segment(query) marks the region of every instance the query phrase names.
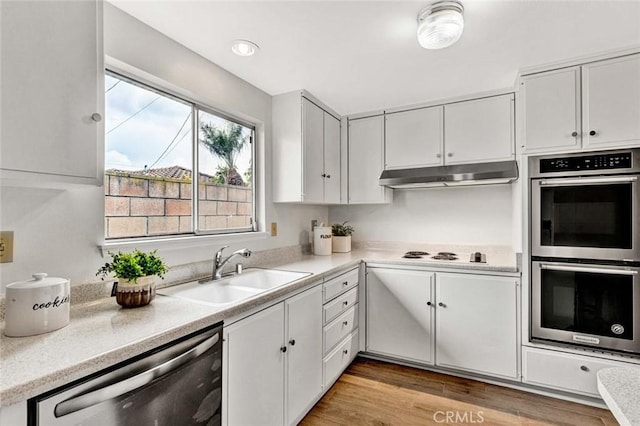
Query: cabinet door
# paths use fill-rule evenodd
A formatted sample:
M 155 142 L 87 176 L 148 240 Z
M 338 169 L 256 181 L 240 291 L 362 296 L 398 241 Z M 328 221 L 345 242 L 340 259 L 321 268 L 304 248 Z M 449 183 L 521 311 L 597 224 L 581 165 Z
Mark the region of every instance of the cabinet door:
M 599 148 L 637 146 L 640 142 L 640 54 L 611 60 L 592 63 L 582 67 L 583 99 L 582 107 L 583 129 L 583 144 L 585 148 Z
M 341 167 L 341 158 L 340 154 L 341 150 L 340 137 L 340 121 L 327 112 L 324 112 L 324 172 L 326 176 L 324 184 L 324 200 L 326 203 L 339 204 L 341 200 L 340 197 L 341 175 L 340 169 Z
M 306 203 L 322 203 L 324 200 L 324 166 L 323 162 L 324 150 L 324 111 L 320 108 L 305 98 L 304 97 L 302 106 L 303 110 L 302 116 L 303 128 L 303 153 L 304 157 L 303 176 L 303 201 Z
M 432 329 L 433 317 L 433 273 L 422 271 L 376 268 L 367 268 L 366 294 L 367 304 L 367 310 L 366 347 L 368 352 L 386 355 L 427 364 L 433 364 L 433 346 L 434 334 Z
M 284 360 L 286 353 L 282 351 L 284 343 L 284 304 L 280 303 L 249 317 L 230 327 L 226 335 L 228 362 L 226 398 L 227 398 L 227 424 L 234 426 L 269 425 L 284 425 Z
M 315 401 L 322 391 L 322 355 L 323 350 L 322 341 L 323 337 L 322 308 L 322 286 L 317 286 L 295 297 L 289 299 L 285 302 L 287 317 L 287 356 L 287 424 L 296 424 Z
M 438 273 L 436 277 L 436 293 L 437 297 L 436 318 L 437 329 L 436 364 L 440 366 L 461 369 L 484 374 L 513 378 L 518 377 L 517 364 L 517 315 L 518 287 L 516 278 L 461 274 Z
M 393 169 L 442 165 L 443 122 L 442 105 L 437 107 L 425 108 L 409 111 L 387 114 L 385 116 L 385 169 Z
M 548 152 L 580 148 L 580 100 L 579 67 L 573 67 L 524 77 L 521 83 L 521 91 L 523 95 L 523 118 L 525 151 L 530 152 Z
M 379 178 L 383 170 L 384 134 L 384 116 L 379 116 L 366 118 L 349 121 L 348 190 L 349 204 L 368 203 L 387 203 L 385 188 L 378 184 Z
M 0 1 L 2 69 L 1 78 L 2 95 L 1 100 L 0 167 L 3 177 L 26 180 L 100 184 L 103 178 L 103 159 L 104 71 L 102 55 L 102 2 L 94 1 L 68 2 Z
M 514 159 L 514 94 L 510 94 L 444 105 L 445 151 L 446 155 L 445 164 L 458 164 L 510 160 Z

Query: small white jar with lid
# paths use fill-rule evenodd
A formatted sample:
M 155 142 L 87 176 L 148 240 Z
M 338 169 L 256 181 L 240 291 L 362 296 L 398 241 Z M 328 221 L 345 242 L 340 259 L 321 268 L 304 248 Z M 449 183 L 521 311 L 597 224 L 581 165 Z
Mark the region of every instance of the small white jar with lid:
M 68 279 L 51 277 L 47 277 L 47 273 L 36 273 L 31 280 L 16 282 L 6 286 L 6 309 L 4 334 L 11 337 L 22 337 L 40 334 L 56 330 L 69 324 L 70 300 L 70 284 Z

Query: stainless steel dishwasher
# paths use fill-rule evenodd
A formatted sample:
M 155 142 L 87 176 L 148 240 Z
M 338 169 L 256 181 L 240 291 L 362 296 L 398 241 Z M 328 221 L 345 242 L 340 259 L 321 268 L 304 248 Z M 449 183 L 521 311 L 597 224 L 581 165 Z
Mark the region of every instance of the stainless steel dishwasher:
M 221 424 L 222 376 L 222 323 L 195 333 L 63 387 L 34 398 L 28 401 L 28 422 L 30 426 L 41 425 L 102 425 L 109 426 L 124 425 L 203 425 L 212 426 Z

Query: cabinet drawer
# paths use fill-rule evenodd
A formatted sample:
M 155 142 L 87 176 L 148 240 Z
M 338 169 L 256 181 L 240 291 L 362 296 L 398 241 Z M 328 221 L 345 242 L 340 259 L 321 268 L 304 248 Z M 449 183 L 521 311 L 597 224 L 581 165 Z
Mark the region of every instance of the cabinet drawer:
M 618 362 L 559 352 L 525 348 L 523 352 L 524 357 L 523 362 L 524 368 L 523 374 L 525 383 L 545 386 L 567 391 L 591 396 L 600 397 L 597 387 L 597 371 L 603 368 L 610 367 L 630 366 L 629 364 Z
M 358 267 L 356 269 L 341 275 L 325 283 L 323 287 L 324 291 L 324 303 L 332 299 L 342 293 L 352 288 L 358 284 Z
M 341 295 L 332 301 L 328 303 L 324 306 L 324 324 L 326 324 L 347 310 L 356 303 L 357 299 L 357 287 L 356 287 Z
M 357 354 L 358 348 L 358 332 L 357 330 L 348 337 L 332 352 L 325 358 L 323 363 L 324 383 L 325 388 L 331 385 L 336 380 Z
M 330 351 L 346 336 L 358 327 L 358 305 L 357 303 L 343 314 L 324 327 L 324 354 L 326 355 Z

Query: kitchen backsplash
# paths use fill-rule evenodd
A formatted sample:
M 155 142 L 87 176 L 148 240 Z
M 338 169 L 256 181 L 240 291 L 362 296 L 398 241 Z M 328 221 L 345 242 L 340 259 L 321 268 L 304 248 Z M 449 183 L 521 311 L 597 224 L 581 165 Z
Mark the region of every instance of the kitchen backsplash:
M 296 245 L 287 247 L 256 251 L 248 258 L 236 258 L 231 260 L 224 271 L 233 271 L 236 263 L 242 263 L 244 267 L 260 267 L 266 265 L 272 266 L 296 261 L 304 255 L 310 253 L 310 245 Z M 211 275 L 212 269 L 212 260 L 171 266 L 164 280 L 158 280 L 157 285 L 160 288 L 191 281 Z M 98 279 L 94 282 L 71 283 L 71 304 L 76 304 L 92 302 L 110 296 L 114 279 L 104 281 Z M 5 300 L 4 295 L 0 295 L 0 320 L 4 320 L 5 314 Z

